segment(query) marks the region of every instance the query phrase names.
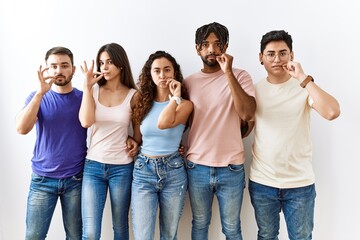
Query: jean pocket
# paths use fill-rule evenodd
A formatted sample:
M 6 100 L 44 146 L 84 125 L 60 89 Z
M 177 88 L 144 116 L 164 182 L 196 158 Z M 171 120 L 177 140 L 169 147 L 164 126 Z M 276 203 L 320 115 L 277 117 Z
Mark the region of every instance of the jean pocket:
M 177 158 L 175 158 L 170 160 L 167 164 L 169 167 L 175 169 L 180 168 L 184 166 L 184 163 L 181 157 Z
M 43 181 L 45 177 L 43 176 L 41 176 L 35 173 L 32 173 L 31 177 L 31 181 L 35 183 L 39 183 L 43 182 Z
M 73 176 L 72 175 L 72 179 L 78 181 L 82 181 L 83 176 L 83 172 L 81 170 L 81 172 Z
M 237 172 L 244 171 L 244 164 L 229 164 L 228 166 L 229 170 L 233 172 Z
M 137 158 L 134 163 L 134 170 L 140 170 L 145 166 L 145 162 L 140 158 Z
M 189 160 L 187 160 L 186 165 L 187 169 L 192 169 L 196 167 L 196 163 L 193 162 Z

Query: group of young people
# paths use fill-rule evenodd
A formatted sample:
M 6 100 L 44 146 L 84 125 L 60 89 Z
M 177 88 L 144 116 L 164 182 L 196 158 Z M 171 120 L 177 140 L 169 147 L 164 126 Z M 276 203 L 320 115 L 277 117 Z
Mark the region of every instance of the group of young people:
M 183 211 L 187 190 L 189 194 L 192 213 L 191 239 L 196 240 L 207 240 L 214 195 L 218 200 L 222 231 L 227 239 L 242 239 L 240 214 L 246 181 L 244 167 L 245 157 L 242 139 L 254 129 L 254 139 L 248 188 L 258 227 L 257 239 L 277 239 L 279 232 L 280 212 L 283 211 L 287 227 L 289 239 L 311 239 L 314 221 L 315 190 L 310 133 L 310 113 L 313 108 L 325 119 L 332 120 L 339 116 L 340 108 L 336 99 L 319 87 L 311 76 L 305 74 L 299 62 L 293 62 L 292 37 L 283 30 L 270 31 L 262 37 L 259 56 L 259 60 L 267 72 L 267 77 L 255 84 L 247 71 L 233 67 L 233 57 L 227 53 L 229 38 L 228 28 L 218 23 L 214 22 L 199 27 L 195 34 L 195 48 L 203 63 L 202 69 L 184 79 L 179 65 L 173 56 L 164 51 L 157 51 L 148 57 L 135 84 L 127 54 L 119 44 L 114 43 L 106 44 L 99 49 L 95 62 L 81 64 L 81 70 L 85 78 L 82 92 L 73 87 L 71 82 L 75 69 L 72 51 L 63 47 L 56 47 L 49 50 L 45 55 L 46 66 L 38 69 L 39 89 L 28 96 L 24 107 L 16 118 L 17 132 L 27 134 L 36 124 L 37 136 L 32 161 L 32 173 L 27 206 L 26 225 L 26 239 L 45 239 L 58 198 L 61 203 L 66 239 L 100 239 L 103 212 L 108 192 L 111 205 L 114 239 L 129 239 L 129 212 L 131 208 L 134 240 L 153 240 L 157 213 L 159 209 L 160 239 L 177 239 L 178 225 Z M 180 149 L 184 131 L 188 131 L 185 153 Z

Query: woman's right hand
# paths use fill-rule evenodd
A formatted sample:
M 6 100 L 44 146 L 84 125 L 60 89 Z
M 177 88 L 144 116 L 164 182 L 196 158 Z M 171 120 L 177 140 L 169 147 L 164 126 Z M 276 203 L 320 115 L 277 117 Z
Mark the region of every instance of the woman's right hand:
M 168 79 L 167 81 L 167 85 L 168 84 L 171 95 L 174 96 L 181 97 L 181 83 L 178 81 L 174 79 Z
M 104 75 L 100 72 L 94 71 L 94 61 L 93 59 L 89 69 L 85 60 L 83 66 L 79 66 L 81 67 L 81 70 L 85 77 L 84 87 L 88 88 L 86 89 L 91 89 L 103 76 Z

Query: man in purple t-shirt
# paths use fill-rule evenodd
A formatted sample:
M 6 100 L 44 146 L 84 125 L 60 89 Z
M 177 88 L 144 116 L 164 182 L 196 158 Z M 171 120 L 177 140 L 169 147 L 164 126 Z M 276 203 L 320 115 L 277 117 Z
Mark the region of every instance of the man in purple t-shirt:
M 86 129 L 81 126 L 78 115 L 82 97 L 82 91 L 72 87 L 71 81 L 75 70 L 72 51 L 63 47 L 54 47 L 45 54 L 46 68 L 40 67 L 38 71 L 39 85 L 38 90 L 30 94 L 26 100 L 25 106 L 18 115 L 16 119 L 16 129 L 21 134 L 28 134 L 36 124 L 36 133 L 37 135 L 32 160 L 32 174 L 27 206 L 26 225 L 26 239 L 45 239 L 58 198 L 61 202 L 64 227 L 66 232 L 66 239 L 81 239 L 82 235 L 81 204 L 81 188 L 83 167 L 87 149 L 86 144 Z

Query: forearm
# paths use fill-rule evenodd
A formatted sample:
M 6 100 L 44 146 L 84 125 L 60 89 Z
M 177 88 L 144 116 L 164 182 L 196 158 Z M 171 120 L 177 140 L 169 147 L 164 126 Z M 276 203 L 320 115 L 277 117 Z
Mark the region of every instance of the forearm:
M 35 124 L 37 120 L 37 116 L 40 106 L 42 100 L 43 94 L 37 92 L 27 106 L 22 109 L 20 113 L 17 115 L 16 120 L 16 128 L 18 133 L 22 134 L 26 134 L 30 132 Z
M 79 119 L 81 123 L 82 126 L 86 128 L 91 127 L 92 125 L 95 121 L 95 103 L 90 90 L 86 89 L 85 89 L 83 93 L 83 96 L 80 109 L 79 112 Z
M 332 96 L 323 90 L 317 85 L 313 82 L 309 82 L 306 86 L 306 88 L 314 102 L 313 103 L 312 107 L 323 117 L 328 120 L 332 120 L 336 118 L 340 115 L 340 106 L 337 100 Z
M 173 127 L 176 119 L 176 113 L 177 105 L 175 101 L 171 100 L 170 101 L 166 107 L 165 107 L 161 113 L 158 118 L 158 128 L 163 129 L 169 128 Z
M 232 72 L 226 74 L 233 99 L 234 103 L 235 109 L 241 119 L 245 121 L 248 121 L 253 119 L 255 114 L 256 106 L 255 98 L 251 96 L 248 95 L 243 89 L 237 80 Z

